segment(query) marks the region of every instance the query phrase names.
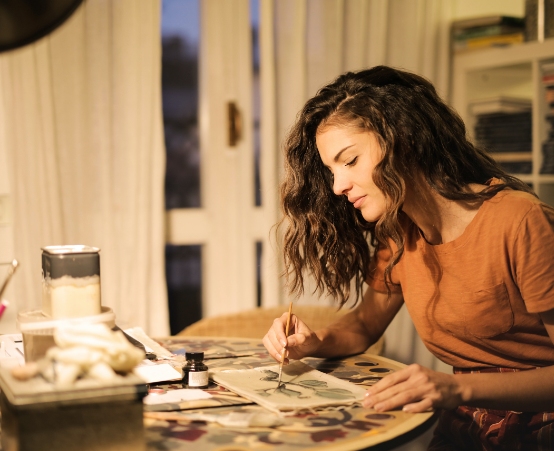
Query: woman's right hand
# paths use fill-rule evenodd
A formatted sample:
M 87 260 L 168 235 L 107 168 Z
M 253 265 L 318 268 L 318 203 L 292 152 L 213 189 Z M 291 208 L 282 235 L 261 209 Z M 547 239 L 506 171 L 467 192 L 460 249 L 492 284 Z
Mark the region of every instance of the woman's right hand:
M 263 344 L 271 356 L 280 363 L 283 349 L 286 345 L 285 359 L 283 363 L 288 364 L 290 358 L 296 360 L 308 356 L 313 355 L 317 350 L 321 343 L 319 337 L 301 320 L 294 314 L 291 315 L 291 321 L 289 329 L 289 336 L 285 337 L 285 330 L 288 313 L 286 312 L 280 317 L 275 319 L 272 326 L 263 338 Z

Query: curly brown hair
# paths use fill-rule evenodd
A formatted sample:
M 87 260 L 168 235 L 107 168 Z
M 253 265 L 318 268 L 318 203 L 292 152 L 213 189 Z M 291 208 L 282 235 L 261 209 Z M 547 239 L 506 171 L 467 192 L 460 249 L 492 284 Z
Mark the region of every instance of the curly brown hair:
M 278 227 L 285 227 L 284 240 L 285 274 L 289 291 L 296 295 L 302 295 L 305 270 L 315 278 L 317 293 L 326 291 L 343 306 L 350 296 L 350 284 L 354 278 L 357 302 L 360 298 L 364 281 L 368 279 L 371 257 L 370 244 L 390 247 L 390 239 L 398 247 L 385 271 L 387 286 L 392 283 L 390 272 L 404 252 L 404 234 L 399 219 L 406 192 L 406 183 L 413 183 L 415 174 L 433 190 L 447 199 L 472 203 L 493 197 L 498 191 L 507 188 L 532 192 L 528 185 L 506 173 L 486 152 L 474 146 L 467 138 L 465 125 L 457 113 L 443 102 L 430 82 L 415 74 L 385 66 L 378 66 L 367 70 L 345 73 L 323 88 L 305 104 L 285 142 L 285 178 L 281 186 L 281 202 L 284 215 Z M 333 194 L 330 171 L 322 164 L 316 144 L 316 135 L 319 128 L 327 125 L 346 125 L 375 133 L 381 145 L 384 157 L 369 176 L 384 194 L 387 203 L 386 212 L 374 223 L 367 222 L 345 197 Z M 484 184 L 494 176 L 504 182 L 482 192 L 472 192 L 467 189 L 468 184 Z

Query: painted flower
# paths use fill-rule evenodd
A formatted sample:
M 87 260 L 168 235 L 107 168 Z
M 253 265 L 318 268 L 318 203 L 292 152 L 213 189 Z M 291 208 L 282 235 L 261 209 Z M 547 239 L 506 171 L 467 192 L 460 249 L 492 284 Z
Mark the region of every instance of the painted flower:
M 340 429 L 330 429 L 322 431 L 315 432 L 310 434 L 312 441 L 318 443 L 323 441 L 327 441 L 332 442 L 338 439 L 344 438 L 348 433 Z

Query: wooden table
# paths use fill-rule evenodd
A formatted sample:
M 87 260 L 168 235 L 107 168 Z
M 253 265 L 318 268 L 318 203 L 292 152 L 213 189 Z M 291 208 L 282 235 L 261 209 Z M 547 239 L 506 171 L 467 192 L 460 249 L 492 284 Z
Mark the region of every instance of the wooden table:
M 206 390 L 214 396 L 210 400 L 149 407 L 145 415 L 146 450 L 181 450 L 190 449 L 212 451 L 265 450 L 279 451 L 300 450 L 358 450 L 368 448 L 375 451 L 391 450 L 415 438 L 431 427 L 436 422 L 436 415 L 432 412 L 412 414 L 398 410 L 384 413 L 379 413 L 360 407 L 347 408 L 343 410 L 286 417 L 283 425 L 270 428 L 240 428 L 224 427 L 212 422 L 195 422 L 188 419 L 191 413 L 224 414 L 232 412 L 260 412 L 264 409 L 220 387 L 213 385 Z M 275 364 L 259 340 L 237 338 L 203 337 L 172 337 L 158 342 L 177 355 L 184 355 L 185 351 L 204 351 L 210 371 L 226 369 L 245 369 Z M 305 358 L 304 362 L 321 371 L 354 383 L 370 386 L 384 376 L 406 365 L 373 354 L 362 354 L 341 359 L 327 359 Z M 165 389 L 182 388 L 179 384 L 164 384 Z

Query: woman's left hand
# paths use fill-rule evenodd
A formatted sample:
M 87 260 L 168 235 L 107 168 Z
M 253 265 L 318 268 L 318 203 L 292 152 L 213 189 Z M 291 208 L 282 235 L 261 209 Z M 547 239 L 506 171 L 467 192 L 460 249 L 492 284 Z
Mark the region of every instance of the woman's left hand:
M 413 364 L 385 377 L 366 391 L 363 407 L 373 408 L 377 411 L 383 411 L 392 410 L 400 407 L 407 412 L 423 412 L 433 408 L 452 409 L 463 403 L 463 388 L 453 375 L 434 371 L 417 364 Z

